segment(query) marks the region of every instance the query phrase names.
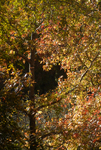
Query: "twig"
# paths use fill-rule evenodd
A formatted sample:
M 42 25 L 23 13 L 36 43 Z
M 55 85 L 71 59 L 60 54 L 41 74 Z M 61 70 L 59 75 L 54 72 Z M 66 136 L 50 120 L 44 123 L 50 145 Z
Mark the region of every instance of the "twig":
M 87 67 L 83 61 L 81 59 L 79 54 L 77 54 L 77 56 L 82 65 L 86 67 L 87 69 Z
M 91 61 L 88 55 L 87 50 L 85 53 L 89 61 L 91 62 Z
M 91 67 L 93 63 L 96 59 L 98 56 L 100 52 L 99 51 L 93 60 L 92 59 L 90 66 L 88 68 L 81 76 L 80 83 L 82 81 L 84 77 L 87 73 Z

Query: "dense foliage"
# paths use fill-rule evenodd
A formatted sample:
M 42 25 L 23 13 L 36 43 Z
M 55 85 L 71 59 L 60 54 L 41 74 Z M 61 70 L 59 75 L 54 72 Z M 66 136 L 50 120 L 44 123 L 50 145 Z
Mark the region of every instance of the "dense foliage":
M 0 113 L 1 117 L 0 128 L 0 134 L 1 138 L 0 143 L 2 149 L 22 149 L 24 148 L 32 150 L 41 149 L 77 149 L 101 149 L 101 73 L 101 14 L 100 1 L 92 0 L 94 1 L 84 0 L 70 0 L 59 1 L 47 0 L 13 0 L 7 1 L 0 1 L 0 65 L 2 66 L 3 76 L 3 85 L 0 91 Z M 20 121 L 26 117 L 26 121 Z M 17 124 L 17 119 L 19 120 Z

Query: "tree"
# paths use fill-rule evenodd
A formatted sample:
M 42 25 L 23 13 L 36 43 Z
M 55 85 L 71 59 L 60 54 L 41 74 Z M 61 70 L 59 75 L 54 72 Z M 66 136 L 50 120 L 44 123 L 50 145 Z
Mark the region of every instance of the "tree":
M 57 1 L 55 2 L 51 0 L 49 1 L 28 1 L 20 0 L 16 1 L 12 0 L 11 1 L 7 1 L 1 5 L 1 12 L 0 17 L 1 21 L 0 28 L 0 39 L 1 47 L 0 51 L 1 61 L 3 60 L 7 65 L 11 79 L 14 78 L 13 82 L 17 82 L 16 78 L 19 78 L 20 83 L 19 88 L 21 92 L 25 88 L 20 86 L 22 82 L 25 87 L 30 87 L 29 92 L 29 98 L 28 105 L 25 109 L 30 121 L 30 150 L 51 147 L 59 149 L 65 148 L 69 145 L 74 147 L 78 147 L 77 142 L 79 138 L 79 144 L 81 148 L 87 148 L 96 146 L 95 141 L 100 141 L 100 113 L 95 111 L 101 106 L 100 100 L 98 101 L 100 94 L 100 75 L 101 67 L 99 66 L 100 60 L 100 50 L 101 46 L 100 35 L 100 17 L 101 13 L 98 7 L 97 2 L 81 1 Z M 52 66 L 58 64 L 65 70 L 67 75 L 67 79 L 63 80 L 61 76 L 59 79 L 58 86 L 50 95 L 50 92 L 40 96 L 35 95 L 35 64 L 36 54 L 41 58 L 41 62 L 44 70 L 51 70 Z M 19 61 L 20 65 L 24 66 L 25 62 L 28 62 L 30 65 L 30 72 L 27 77 L 21 76 L 21 70 L 17 68 L 12 70 L 16 61 Z M 93 128 L 91 131 L 85 123 L 87 119 L 91 122 L 90 127 L 94 125 L 92 120 L 96 121 Z M 45 112 L 48 113 L 48 108 L 53 116 L 45 119 Z M 87 116 L 83 118 L 83 110 L 87 112 L 90 108 L 91 110 Z M 97 117 L 91 119 L 89 116 L 96 114 Z M 86 134 L 91 136 L 87 136 L 88 143 L 85 144 L 86 139 L 85 136 Z M 90 107 L 88 103 L 90 99 L 92 99 L 91 104 L 92 108 Z M 22 98 L 24 99 L 28 99 L 28 93 Z M 42 121 L 46 120 L 45 122 L 42 130 Z M 93 95 L 89 96 L 87 93 L 91 92 L 92 91 Z M 96 128 L 96 134 L 95 131 L 93 137 L 91 132 L 95 130 Z M 11 76 L 14 71 L 14 76 L 12 77 Z M 78 116 L 78 110 L 81 113 Z M 18 71 L 20 74 L 16 75 Z M 94 89 L 96 89 L 96 95 L 94 90 Z M 28 106 L 28 112 L 26 109 Z M 92 103 L 94 101 L 94 106 Z M 85 132 L 83 135 L 83 130 Z M 7 82 L 9 83 L 9 79 Z M 94 139 L 95 135 L 96 139 Z

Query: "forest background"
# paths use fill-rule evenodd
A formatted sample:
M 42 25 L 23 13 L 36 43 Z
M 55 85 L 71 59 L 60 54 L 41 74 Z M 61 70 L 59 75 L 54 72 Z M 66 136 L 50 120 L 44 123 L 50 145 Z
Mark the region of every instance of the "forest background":
M 0 150 L 39 150 L 43 149 L 52 150 L 70 149 L 79 150 L 97 150 L 101 149 L 101 1 L 93 0 L 36 0 L 0 0 L 0 67 L 1 65 L 0 74 Z

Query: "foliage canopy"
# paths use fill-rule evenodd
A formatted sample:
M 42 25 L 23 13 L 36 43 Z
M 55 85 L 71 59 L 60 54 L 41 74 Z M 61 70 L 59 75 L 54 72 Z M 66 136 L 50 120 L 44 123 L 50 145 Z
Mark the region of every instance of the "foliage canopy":
M 82 149 L 93 149 L 96 147 L 101 148 L 101 74 L 101 18 L 100 1 L 76 0 L 53 1 L 53 0 L 12 0 L 8 1 L 0 1 L 0 46 L 0 64 L 3 68 L 5 77 L 4 87 L 0 90 L 1 95 L 0 99 L 1 115 L 1 120 L 0 131 L 3 136 L 1 142 L 2 150 L 6 144 L 5 149 L 9 149 L 9 144 L 14 150 L 19 144 L 21 149 L 25 146 L 29 149 L 41 149 L 50 148 L 57 149 L 78 148 L 78 146 Z M 54 90 L 41 95 L 35 94 L 35 62 L 38 56 L 39 57 L 39 61 L 45 71 L 50 71 L 54 65 L 60 65 L 60 69 L 64 69 L 67 77 L 65 80 L 61 75 L 58 79 L 58 85 Z M 16 123 L 13 117 L 14 112 L 20 112 L 22 116 L 26 114 L 29 119 L 30 125 L 29 123 L 30 128 L 26 131 Z M 30 71 L 25 73 L 24 70 L 27 62 L 30 66 Z M 25 144 L 23 143 L 22 136 L 24 134 Z M 5 136 L 4 132 L 7 130 L 9 131 Z M 28 92 L 24 92 L 26 88 Z M 14 135 L 13 132 L 13 127 L 14 129 Z

